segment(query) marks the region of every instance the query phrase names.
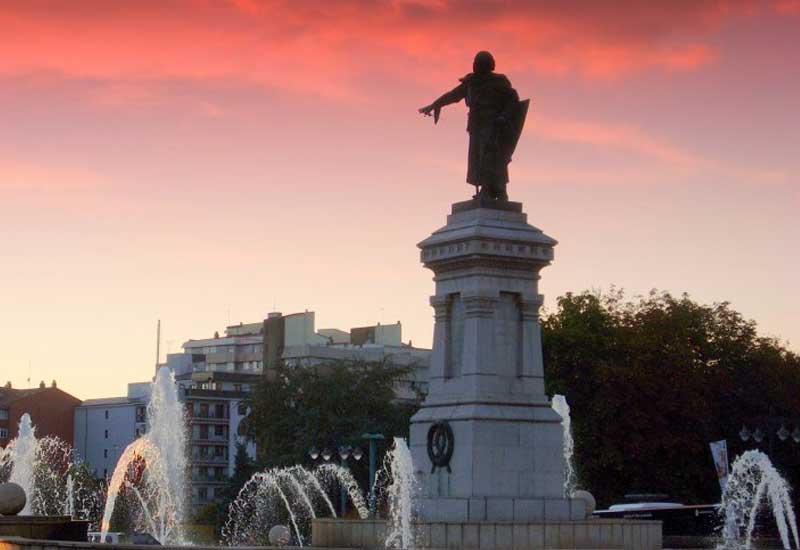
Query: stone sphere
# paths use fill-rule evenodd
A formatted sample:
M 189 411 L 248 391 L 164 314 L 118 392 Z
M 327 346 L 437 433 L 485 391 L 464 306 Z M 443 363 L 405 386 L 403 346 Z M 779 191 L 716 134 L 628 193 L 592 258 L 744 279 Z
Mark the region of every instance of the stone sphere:
M 591 515 L 595 510 L 596 508 L 596 500 L 594 496 L 589 492 L 585 490 L 577 490 L 572 493 L 572 498 L 577 499 L 584 500 L 586 504 L 587 517 Z
M 268 539 L 271 544 L 277 546 L 285 546 L 290 542 L 291 536 L 289 529 L 283 525 L 274 525 L 270 530 L 268 535 Z
M 2 483 L 0 486 L 0 515 L 5 516 L 10 516 L 17 515 L 25 507 L 27 499 L 24 491 L 22 487 L 15 483 Z

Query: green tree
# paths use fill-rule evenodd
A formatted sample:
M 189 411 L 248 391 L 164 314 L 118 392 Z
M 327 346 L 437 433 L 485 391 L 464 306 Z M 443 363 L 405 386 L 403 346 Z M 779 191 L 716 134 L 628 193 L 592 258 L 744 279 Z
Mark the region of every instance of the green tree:
M 241 489 L 254 473 L 256 469 L 254 461 L 247 452 L 247 448 L 244 442 L 239 441 L 236 446 L 235 463 L 234 473 L 227 488 L 227 500 L 231 501 L 235 499 Z
M 247 420 L 248 435 L 257 445 L 261 465 L 269 467 L 308 463 L 308 450 L 313 447 L 363 444 L 359 437 L 366 432 L 380 432 L 387 436 L 407 436 L 410 418 L 419 406 L 419 400 L 412 402 L 396 400 L 395 387 L 399 380 L 408 379 L 413 367 L 399 367 L 388 362 L 336 361 L 319 366 L 309 367 L 292 367 L 282 363 L 270 370 L 263 382 L 253 390 L 248 404 L 252 408 Z
M 208 525 L 213 526 L 215 540 L 219 540 L 222 527 L 227 519 L 229 506 L 237 497 L 241 489 L 256 471 L 255 463 L 247 452 L 246 444 L 240 441 L 236 443 L 235 466 L 233 475 L 228 478 L 222 496 L 214 502 L 208 503 L 197 511 L 192 518 L 194 523 L 201 525 Z
M 69 473 L 73 481 L 73 501 L 76 518 L 90 521 L 90 530 L 95 531 L 100 529 L 107 490 L 107 484 L 105 480 L 96 478 L 90 464 L 85 461 L 72 463 L 69 469 Z
M 800 413 L 800 396 L 796 390 L 800 381 L 800 358 L 774 339 L 759 337 L 755 325 L 730 308 L 728 303 L 700 305 L 685 295 L 679 297 L 653 291 L 647 296 L 628 301 L 621 290 L 604 293 L 567 294 L 559 298 L 557 311 L 543 318 L 543 352 L 549 391 L 565 394 L 572 408 L 573 432 L 576 443 L 576 464 L 581 485 L 594 493 L 600 503 L 606 505 L 632 492 L 664 492 L 693 503 L 716 501 L 720 494 L 708 445 L 709 441 L 727 438 L 732 457 L 744 450 L 736 435 L 742 424 L 767 415 L 796 416 Z M 789 477 L 796 476 L 797 450 L 787 447 L 774 459 Z

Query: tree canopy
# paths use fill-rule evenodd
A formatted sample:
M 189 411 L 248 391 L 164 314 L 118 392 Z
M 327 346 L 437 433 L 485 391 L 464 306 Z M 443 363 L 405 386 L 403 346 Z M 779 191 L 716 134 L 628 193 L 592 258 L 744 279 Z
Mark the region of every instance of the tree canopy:
M 690 503 L 717 502 L 719 491 L 708 442 L 726 438 L 732 459 L 746 448 L 737 435 L 743 425 L 767 425 L 771 417 L 800 418 L 800 358 L 775 339 L 758 336 L 755 323 L 745 319 L 726 303 L 701 305 L 684 295 L 678 297 L 654 291 L 648 295 L 628 301 L 621 290 L 604 293 L 566 294 L 558 299 L 557 311 L 543 317 L 543 349 L 548 391 L 565 395 L 571 407 L 576 463 L 580 485 L 593 493 L 601 505 L 608 505 L 630 493 L 651 492 L 665 493 Z M 784 474 L 796 482 L 799 446 L 789 439 L 774 446 L 772 459 Z
M 248 436 L 257 443 L 260 465 L 270 467 L 309 463 L 308 451 L 313 447 L 320 448 L 347 445 L 364 445 L 361 435 L 367 432 L 383 433 L 390 442 L 392 436 L 407 436 L 410 417 L 418 407 L 419 402 L 398 401 L 394 389 L 398 381 L 408 377 L 412 367 L 399 367 L 388 362 L 336 361 L 313 367 L 294 367 L 279 363 L 252 392 L 249 401 L 251 409 L 247 424 Z

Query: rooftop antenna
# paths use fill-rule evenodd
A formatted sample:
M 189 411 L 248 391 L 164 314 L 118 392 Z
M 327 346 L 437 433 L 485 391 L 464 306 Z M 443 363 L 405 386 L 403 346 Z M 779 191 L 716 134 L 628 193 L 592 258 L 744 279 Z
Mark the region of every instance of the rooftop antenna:
M 159 367 L 160 353 L 161 331 L 161 324 L 160 319 L 157 322 L 157 335 L 156 350 L 156 354 L 155 369 L 157 374 Z
M 28 365 L 28 374 L 27 381 L 28 387 L 30 387 L 31 377 L 31 373 L 32 369 L 31 365 L 31 361 L 29 358 Z

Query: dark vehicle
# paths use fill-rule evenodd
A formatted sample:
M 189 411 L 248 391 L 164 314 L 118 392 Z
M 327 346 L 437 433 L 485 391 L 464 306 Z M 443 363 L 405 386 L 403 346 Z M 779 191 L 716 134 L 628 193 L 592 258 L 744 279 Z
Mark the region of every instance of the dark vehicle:
M 676 502 L 647 500 L 646 496 L 642 495 L 642 501 L 611 505 L 607 510 L 596 510 L 593 515 L 599 518 L 615 518 L 653 520 L 662 521 L 662 528 L 663 536 L 675 536 L 708 537 L 714 535 L 718 529 L 720 523 L 718 514 L 719 504 L 692 505 L 686 505 Z

